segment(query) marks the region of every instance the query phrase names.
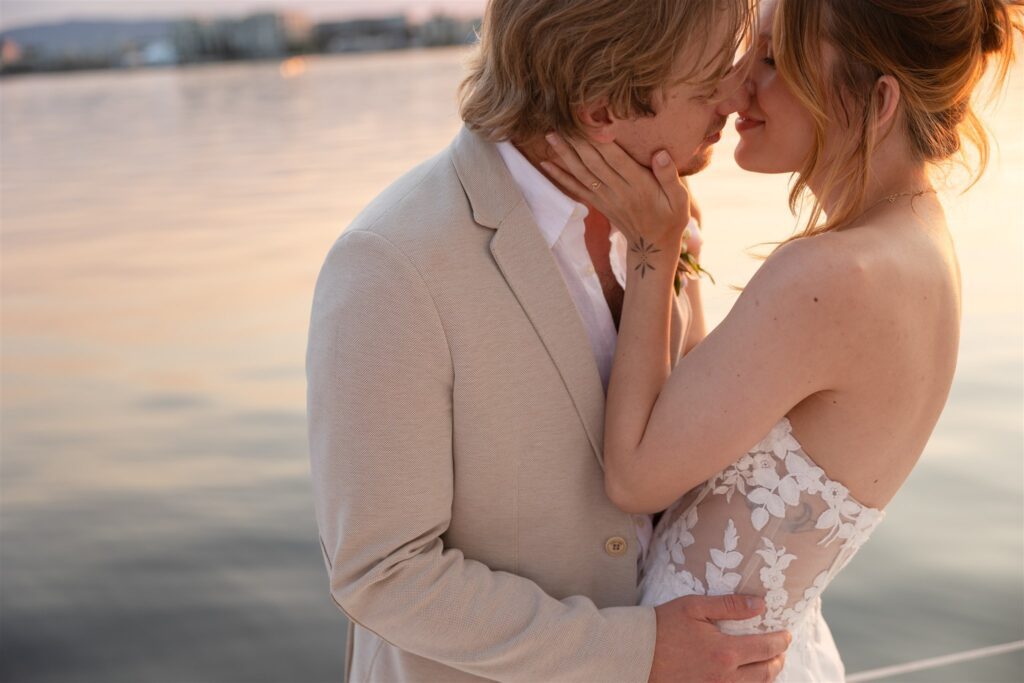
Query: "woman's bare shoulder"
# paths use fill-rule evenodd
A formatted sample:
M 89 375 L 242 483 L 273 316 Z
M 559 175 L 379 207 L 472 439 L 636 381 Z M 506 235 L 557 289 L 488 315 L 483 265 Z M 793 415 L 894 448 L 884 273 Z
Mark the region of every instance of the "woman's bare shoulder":
M 779 314 L 796 315 L 803 314 L 803 325 L 817 333 L 861 336 L 874 334 L 878 327 L 891 325 L 894 318 L 905 317 L 923 292 L 956 291 L 955 257 L 936 240 L 926 235 L 908 233 L 900 237 L 883 229 L 876 230 L 869 228 L 832 232 L 787 242 L 769 256 L 746 288 L 743 296 L 752 297 L 756 305 L 767 305 Z
M 871 255 L 857 248 L 856 241 L 843 234 L 827 233 L 820 235 L 794 240 L 781 245 L 765 261 L 750 282 L 744 293 L 778 301 L 783 304 L 797 302 L 812 303 L 823 312 L 831 310 L 850 312 L 850 307 L 862 305 L 870 290 L 873 266 Z

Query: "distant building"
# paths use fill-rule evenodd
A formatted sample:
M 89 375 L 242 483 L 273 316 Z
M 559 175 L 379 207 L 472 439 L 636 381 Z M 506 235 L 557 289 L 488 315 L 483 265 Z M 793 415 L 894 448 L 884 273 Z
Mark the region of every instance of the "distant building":
M 4 68 L 16 65 L 22 60 L 23 55 L 23 51 L 20 45 L 13 40 L 8 39 L 0 40 L 0 67 Z
M 303 35 L 303 26 L 294 15 L 282 15 L 270 13 L 251 15 L 239 21 L 225 21 L 226 41 L 231 54 L 244 58 L 281 57 L 288 55 L 291 48 L 296 47 L 310 34 L 309 23 L 305 24 L 305 35 Z
M 404 15 L 375 19 L 361 19 L 338 22 L 326 22 L 317 25 L 314 34 L 314 45 L 322 52 L 335 53 L 401 49 L 411 46 L 413 34 L 412 27 Z
M 249 16 L 242 19 L 222 19 L 213 21 L 192 19 L 176 22 L 172 31 L 172 41 L 182 61 L 189 62 L 229 59 L 277 58 L 297 53 L 309 51 L 312 45 L 312 24 L 302 15 L 291 13 L 263 13 Z
M 178 64 L 179 60 L 178 52 L 172 40 L 168 39 L 161 39 L 147 44 L 139 48 L 126 50 L 122 56 L 120 62 L 121 66 L 133 68 L 138 67 L 172 66 Z
M 427 47 L 472 43 L 476 41 L 476 32 L 480 26 L 478 22 L 462 20 L 444 15 L 435 15 L 420 26 L 418 30 L 417 44 Z
M 214 21 L 195 19 L 186 19 L 174 23 L 171 30 L 171 39 L 178 53 L 180 61 L 184 63 L 203 61 L 214 58 L 223 52 L 223 39 Z
M 277 16 L 267 13 L 249 16 L 239 21 L 227 21 L 223 24 L 225 32 L 226 42 L 232 55 L 245 58 L 277 57 L 286 55 L 286 46 L 284 34 Z
M 287 12 L 279 15 L 287 49 L 289 53 L 307 53 L 313 50 L 313 35 L 314 25 L 305 15 L 295 12 Z
M 111 68 L 144 61 L 146 46 L 167 39 L 170 24 L 166 21 L 112 21 L 85 19 L 78 19 L 55 23 L 11 29 L 0 34 L 0 41 L 13 40 L 21 50 L 16 64 L 4 60 L 3 73 L 104 68 Z

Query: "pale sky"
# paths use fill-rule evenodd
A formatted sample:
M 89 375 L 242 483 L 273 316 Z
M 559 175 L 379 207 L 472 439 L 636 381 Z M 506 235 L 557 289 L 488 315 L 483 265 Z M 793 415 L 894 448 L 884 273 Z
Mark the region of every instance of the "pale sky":
M 372 16 L 404 12 L 420 18 L 439 11 L 474 17 L 482 14 L 486 0 L 134 0 L 130 1 L 116 0 L 0 0 L 0 29 L 7 29 L 25 25 L 76 18 L 131 19 L 170 18 L 187 15 L 203 15 L 212 16 L 245 14 L 256 11 L 277 10 L 293 10 L 303 12 L 315 21 L 348 16 Z

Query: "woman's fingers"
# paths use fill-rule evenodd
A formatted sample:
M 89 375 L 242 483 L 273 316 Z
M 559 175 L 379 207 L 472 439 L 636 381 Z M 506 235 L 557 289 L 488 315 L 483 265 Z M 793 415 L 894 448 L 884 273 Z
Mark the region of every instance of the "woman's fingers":
M 611 192 L 608 188 L 600 187 L 596 190 L 586 187 L 570 174 L 552 162 L 541 161 L 540 165 L 545 172 L 565 189 L 575 195 L 577 199 L 594 208 L 606 216 L 613 220 L 616 215 L 617 207 L 614 198 L 609 196 Z M 625 234 L 629 240 L 634 239 L 636 235 L 625 224 L 619 228 Z
M 674 162 L 667 151 L 662 150 L 656 153 L 652 160 L 653 171 L 656 178 L 671 207 L 678 212 L 681 217 L 685 217 L 684 222 L 688 221 L 689 215 L 689 197 L 685 187 L 681 182 Z
M 595 148 L 595 144 L 583 139 L 579 140 L 568 140 L 568 143 L 586 166 L 603 184 L 616 187 L 625 186 L 630 184 L 616 168 L 608 162 L 604 156 Z
M 545 136 L 548 142 L 571 174 L 582 184 L 588 187 L 592 192 L 596 192 L 602 185 L 606 184 L 606 180 L 594 173 L 580 157 L 575 148 L 569 144 L 557 134 L 552 133 Z
M 542 167 L 549 176 L 578 199 L 596 208 L 623 232 L 630 235 L 645 235 L 653 242 L 682 230 L 689 217 L 689 196 L 681 183 L 674 163 L 667 152 L 659 152 L 652 161 L 652 171 L 638 163 L 616 144 L 595 145 L 585 141 L 568 141 L 553 133 L 546 137 L 557 157 L 558 165 L 544 161 Z
M 608 143 L 593 142 L 594 148 L 602 157 L 607 164 L 630 186 L 637 186 L 645 174 L 649 173 L 648 169 L 637 163 L 620 145 L 614 142 Z
M 540 164 L 544 171 L 564 188 L 568 190 L 582 200 L 589 204 L 594 205 L 594 191 L 592 187 L 586 187 L 573 175 L 565 171 L 553 163 L 541 160 Z

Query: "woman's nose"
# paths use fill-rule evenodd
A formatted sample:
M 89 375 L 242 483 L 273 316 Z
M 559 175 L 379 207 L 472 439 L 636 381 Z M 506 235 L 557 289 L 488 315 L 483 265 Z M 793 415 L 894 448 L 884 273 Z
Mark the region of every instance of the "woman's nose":
M 737 74 L 724 84 L 725 95 L 718 104 L 715 112 L 722 116 L 727 116 L 733 113 L 747 109 L 753 92 L 753 82 Z

